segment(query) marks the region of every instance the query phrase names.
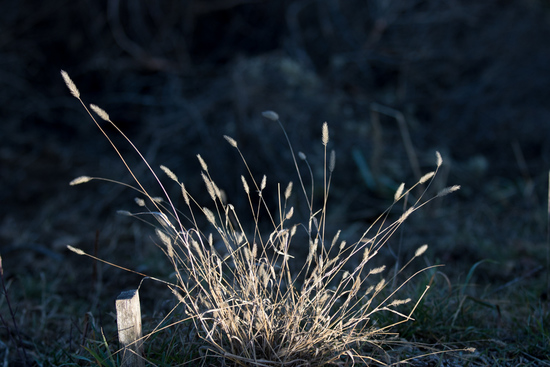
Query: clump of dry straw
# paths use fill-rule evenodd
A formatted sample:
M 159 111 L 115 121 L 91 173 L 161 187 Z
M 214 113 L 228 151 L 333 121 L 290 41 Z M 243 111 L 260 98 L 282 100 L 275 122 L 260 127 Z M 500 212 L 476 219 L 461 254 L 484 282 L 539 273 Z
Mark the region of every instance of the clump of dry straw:
M 349 361 L 378 362 L 368 346 L 377 345 L 396 324 L 410 320 L 420 299 L 411 305 L 411 299 L 397 297 L 399 291 L 412 277 L 405 280 L 395 288 L 389 289 L 394 275 L 386 274 L 386 266 L 371 266 L 374 257 L 407 217 L 429 201 L 422 201 L 422 196 L 394 223 L 386 224 L 386 212 L 355 241 L 350 243 L 340 238 L 340 231 L 330 238 L 325 232 L 328 194 L 335 165 L 335 152 L 328 152 L 329 130 L 327 122 L 322 125 L 321 141 L 325 154 L 324 196 L 319 208 L 315 207 L 298 168 L 298 162 L 287 135 L 283 130 L 291 152 L 309 214 L 304 223 L 294 222 L 294 210 L 290 203 L 294 184 L 289 181 L 281 197 L 278 217 L 267 216 L 273 228 L 267 235 L 259 232 L 259 208 L 267 206 L 262 195 L 268 184 L 266 175 L 257 183 L 244 158 L 243 163 L 251 175 L 240 178 L 256 224 L 241 223 L 233 205 L 226 202 L 223 192 L 214 181 L 203 158 L 198 156 L 202 170 L 201 175 L 212 201 L 210 208 L 197 203 L 174 172 L 162 165 L 161 170 L 180 187 L 186 207 L 188 221 L 184 221 L 152 168 L 131 141 L 112 122 L 105 110 L 90 104 L 90 109 L 114 127 L 131 144 L 157 180 L 165 195 L 163 202 L 149 195 L 101 126 L 81 99 L 79 90 L 63 70 L 62 75 L 72 95 L 79 100 L 101 131 L 111 143 L 137 184 L 135 188 L 142 196 L 137 202 L 141 206 L 151 206 L 150 214 L 158 221 L 156 233 L 177 278 L 177 282 L 167 284 L 184 308 L 196 335 L 204 347 L 199 349 L 204 357 L 215 356 L 227 364 L 246 366 L 321 366 Z M 403 183 L 394 195 L 395 204 L 418 186 L 432 180 L 443 162 L 438 152 L 436 171 L 426 173 L 418 183 L 407 189 Z M 306 231 L 307 244 L 297 243 L 309 249 L 307 257 L 301 260 L 292 256 L 289 250 L 294 243 L 298 231 Z M 396 315 L 399 320 L 385 325 L 376 324 L 377 315 L 385 312 Z M 214 233 L 208 234 L 196 224 L 197 215 L 205 215 Z M 268 110 L 263 116 L 281 125 L 278 113 Z M 236 141 L 228 136 L 223 137 L 243 157 Z M 422 256 L 428 248 L 424 244 L 415 252 L 413 259 Z M 86 176 L 71 181 L 75 185 L 96 179 Z M 454 186 L 440 191 L 439 196 L 455 191 L 458 187 Z M 214 246 L 214 238 L 224 244 L 223 252 Z M 252 234 L 243 229 L 253 227 Z M 305 154 L 299 153 L 300 158 L 306 160 Z M 78 254 L 82 250 L 70 248 Z

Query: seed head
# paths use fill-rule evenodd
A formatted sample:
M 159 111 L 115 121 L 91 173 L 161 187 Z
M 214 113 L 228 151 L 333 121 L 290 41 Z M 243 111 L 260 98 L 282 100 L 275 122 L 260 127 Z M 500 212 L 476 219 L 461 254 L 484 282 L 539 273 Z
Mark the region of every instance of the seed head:
M 401 183 L 401 184 L 398 188 L 394 195 L 394 201 L 398 201 L 402 194 L 404 189 L 405 184 L 403 183 Z
M 444 196 L 460 189 L 461 186 L 459 185 L 455 185 L 450 187 L 445 188 L 438 192 L 439 193 L 435 196 L 439 197 Z
M 430 172 L 421 177 L 420 181 L 419 179 L 419 184 L 423 184 L 424 183 L 430 179 L 435 175 L 435 172 L 433 171 L 431 172 Z
M 79 99 L 80 97 L 80 93 L 76 86 L 67 73 L 63 70 L 61 70 L 61 74 L 64 80 L 66 85 L 74 97 Z
M 279 117 L 277 113 L 273 111 L 269 110 L 270 111 L 266 111 L 262 112 L 262 116 L 269 119 L 273 121 L 278 121 L 279 119 Z
M 329 138 L 328 123 L 326 122 L 323 123 L 322 132 L 322 142 L 325 146 L 328 144 Z
M 264 190 L 266 186 L 266 175 L 264 175 L 261 182 L 260 189 L 260 190 Z
M 429 245 L 425 244 L 421 246 L 416 250 L 414 257 L 418 257 L 420 256 L 427 250 L 428 246 Z
M 441 155 L 439 151 L 436 151 L 437 165 L 437 167 L 440 167 L 443 161 L 442 162 L 442 158 Z
M 232 138 L 226 135 L 224 135 L 225 140 L 232 146 L 235 148 L 237 148 L 237 142 Z
M 160 166 L 160 167 L 166 174 L 166 175 L 174 181 L 178 183 L 179 183 L 179 181 L 177 177 L 170 169 L 163 165 Z
M 92 104 L 90 104 L 90 108 L 102 119 L 106 121 L 110 121 L 110 118 L 108 114 L 101 108 L 96 105 Z
M 69 245 L 67 245 L 67 248 L 73 252 L 79 255 L 86 255 L 86 253 L 80 249 L 73 247 Z
M 241 175 L 241 180 L 243 184 L 244 189 L 247 195 L 249 194 L 249 187 L 246 180 L 244 176 Z
M 197 154 L 197 157 L 202 168 L 205 172 L 208 172 L 208 167 L 206 163 L 203 159 L 200 154 Z
M 285 199 L 287 199 L 288 200 L 291 195 L 293 186 L 293 182 L 291 181 L 290 181 L 285 191 Z
M 87 176 L 81 176 L 72 180 L 72 181 L 68 184 L 72 186 L 88 182 L 92 180 L 94 178 Z

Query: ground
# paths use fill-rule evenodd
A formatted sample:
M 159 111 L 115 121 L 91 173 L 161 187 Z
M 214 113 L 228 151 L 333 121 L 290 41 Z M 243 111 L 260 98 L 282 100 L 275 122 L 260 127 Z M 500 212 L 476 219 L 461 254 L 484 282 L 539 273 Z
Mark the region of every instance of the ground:
M 13 365 L 87 364 L 91 350 L 105 338 L 116 345 L 114 301 L 120 291 L 137 287 L 143 277 L 72 254 L 65 245 L 76 246 L 103 259 L 152 276 L 169 277 L 168 266 L 148 225 L 117 214 L 117 210 L 138 211 L 134 191 L 104 181 L 69 187 L 72 178 L 87 175 L 134 183 L 118 156 L 62 81 L 60 70 L 66 70 L 77 85 L 85 102 L 100 105 L 132 140 L 156 170 L 161 163 L 175 172 L 199 201 L 208 202 L 196 155 L 204 157 L 213 176 L 237 209 L 248 213 L 239 175 L 247 173 L 239 157 L 222 136 L 234 137 L 256 176 L 268 174 L 267 200 L 276 205 L 276 187 L 298 179 L 281 127 L 260 114 L 269 109 L 278 113 L 295 150 L 306 154 L 316 181 L 315 198 L 321 196 L 323 164 L 322 125 L 327 120 L 330 134 L 329 148 L 337 152 L 329 205 L 329 231 L 340 229 L 351 239 L 390 205 L 400 181 L 409 186 L 435 166 L 437 150 L 445 161 L 427 197 L 450 185 L 461 185 L 461 190 L 429 204 L 410 218 L 378 261 L 392 265 L 398 247 L 403 258 L 409 258 L 420 244 L 427 243 L 430 250 L 412 266 L 446 265 L 423 275 L 405 291 L 415 294 L 427 284 L 433 285 L 415 312 L 415 320 L 398 328 L 400 340 L 418 344 L 405 348 L 388 344 L 388 362 L 434 351 L 476 347 L 478 352 L 448 354 L 455 365 L 545 365 L 550 357 L 549 308 L 548 176 L 550 152 L 550 47 L 550 12 L 546 1 L 341 1 L 237 0 L 172 2 L 122 1 L 7 1 L 0 15 L 1 187 L 0 250 L 5 288 L 0 299 L 0 350 Z M 154 324 L 172 305 L 172 294 L 152 281 L 144 281 L 141 292 L 145 326 Z M 105 124 L 123 155 L 155 194 L 162 194 L 130 146 Z M 179 187 L 162 178 L 179 205 L 183 204 Z M 421 359 L 418 365 L 439 365 L 440 355 Z

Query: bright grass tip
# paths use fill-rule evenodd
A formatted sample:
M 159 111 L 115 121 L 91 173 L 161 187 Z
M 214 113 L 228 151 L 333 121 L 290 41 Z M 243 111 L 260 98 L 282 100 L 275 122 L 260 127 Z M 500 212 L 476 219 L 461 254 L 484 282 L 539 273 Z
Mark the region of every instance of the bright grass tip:
M 139 206 L 141 207 L 145 207 L 145 200 L 144 200 L 141 198 L 135 197 L 137 198 L 134 198 L 135 203 Z
M 442 157 L 439 151 L 436 151 L 437 165 L 437 167 L 440 167 L 441 166 L 443 162 Z
M 238 148 L 237 142 L 231 137 L 227 135 L 224 135 L 225 140 L 232 146 L 235 148 Z
M 189 195 L 183 183 L 181 185 L 181 190 L 183 198 L 187 206 L 191 205 L 190 204 L 190 200 Z
M 453 185 L 455 186 L 447 187 L 445 188 L 438 192 L 439 193 L 435 196 L 437 197 L 441 197 L 449 194 L 460 189 L 462 187 L 459 185 Z
M 375 268 L 369 271 L 369 275 L 373 275 L 378 274 L 384 271 L 386 267 L 387 266 L 383 265 L 377 268 Z
M 163 165 L 160 166 L 160 167 L 165 173 L 169 178 L 178 183 L 179 183 L 179 181 L 177 177 L 170 169 Z
M 322 128 L 322 142 L 325 147 L 328 144 L 329 138 L 328 123 L 326 122 L 324 122 Z
M 294 207 L 291 207 L 287 213 L 285 217 L 286 220 L 289 220 L 293 215 L 294 211 Z
M 86 253 L 82 250 L 74 247 L 70 245 L 67 245 L 67 248 L 71 251 L 79 255 L 86 255 Z
M 270 110 L 262 112 L 262 116 L 273 121 L 277 121 L 279 120 L 279 116 L 276 112 Z
M 406 298 L 408 299 L 404 299 L 400 300 L 400 299 L 392 301 L 387 307 L 393 307 L 409 303 L 411 300 L 411 298 Z
M 404 190 L 405 184 L 406 183 L 401 183 L 397 190 L 396 191 L 394 195 L 394 201 L 398 201 L 400 198 Z
M 66 85 L 70 91 L 73 96 L 78 99 L 80 99 L 80 93 L 76 86 L 72 80 L 69 76 L 68 73 L 63 70 L 61 70 L 61 74 L 63 78 Z
M 208 172 L 208 167 L 206 163 L 200 154 L 197 154 L 197 157 L 198 159 L 202 169 L 206 172 Z
M 246 194 L 249 195 L 250 191 L 249 193 L 249 187 L 247 183 L 246 179 L 242 174 L 241 176 L 241 180 L 243 184 L 244 189 Z
M 92 180 L 93 180 L 93 178 L 88 176 L 80 176 L 70 181 L 69 185 L 72 186 L 81 184 L 86 183 Z
M 204 172 L 200 174 L 202 177 L 208 192 L 212 200 L 215 200 L 216 196 L 216 192 L 213 183 Z
M 300 151 L 299 153 L 298 151 L 298 155 L 300 159 L 305 161 L 307 158 L 305 154 L 306 153 L 304 153 Z
M 260 190 L 264 190 L 266 186 L 266 182 L 267 178 L 266 175 L 263 175 L 262 182 L 261 180 Z
M 428 246 L 429 245 L 425 244 L 421 246 L 416 250 L 414 257 L 418 257 L 425 253 L 426 249 L 427 251 Z
M 398 220 L 398 222 L 402 222 L 406 220 L 410 215 L 411 214 L 417 209 L 413 206 L 414 207 L 411 207 L 404 212 Z
M 214 216 L 213 212 L 208 209 L 209 208 L 203 207 L 203 211 L 207 219 L 211 224 L 215 226 L 216 224 L 215 216 Z
M 421 177 L 419 181 L 419 184 L 423 184 L 427 181 L 433 177 L 434 177 L 435 173 L 433 170 L 432 172 L 430 172 Z
M 134 215 L 130 212 L 125 210 L 118 210 L 115 212 L 119 215 L 128 216 L 132 216 Z
M 106 121 L 110 121 L 110 117 L 109 116 L 103 109 L 94 104 L 90 104 L 90 108 L 102 119 Z
M 290 197 L 292 193 L 293 183 L 291 180 L 288 184 L 284 195 L 286 200 L 288 200 Z

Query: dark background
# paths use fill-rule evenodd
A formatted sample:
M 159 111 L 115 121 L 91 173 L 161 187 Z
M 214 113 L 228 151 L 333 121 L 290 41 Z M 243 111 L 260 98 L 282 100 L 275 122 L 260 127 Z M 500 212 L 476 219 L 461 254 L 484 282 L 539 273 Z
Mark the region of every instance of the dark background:
M 68 299 L 80 299 L 82 306 L 57 306 L 58 313 L 107 312 L 119 290 L 134 287 L 140 279 L 110 268 L 99 271 L 91 261 L 68 252 L 64 247 L 69 243 L 115 263 L 161 275 L 165 264 L 152 261 L 147 247 L 154 247 L 150 234 L 134 221 L 116 216 L 116 209 L 138 210 L 133 201 L 135 193 L 115 185 L 98 182 L 71 188 L 68 181 L 83 174 L 133 182 L 113 150 L 65 86 L 59 72 L 65 69 L 79 88 L 84 102 L 100 105 L 141 150 L 155 169 L 161 164 L 170 167 L 198 200 L 208 204 L 195 154 L 202 154 L 217 184 L 226 191 L 230 202 L 248 213 L 239 175 L 247 173 L 236 151 L 227 144 L 222 135 L 236 138 L 257 180 L 267 173 L 268 191 L 297 178 L 285 138 L 278 125 L 260 116 L 263 110 L 277 111 L 296 151 L 307 153 L 321 195 L 323 148 L 320 139 L 322 122 L 327 121 L 331 132 L 330 149 L 336 149 L 337 163 L 331 190 L 331 230 L 343 227 L 350 237 L 390 205 L 394 189 L 403 181 L 409 186 L 416 180 L 396 119 L 373 111 L 373 102 L 403 113 L 422 174 L 434 168 L 436 149 L 442 153 L 446 167 L 433 187 L 461 184 L 462 191 L 429 208 L 407 226 L 407 251 L 412 253 L 420 243 L 430 243 L 430 263 L 444 262 L 452 279 L 459 279 L 477 260 L 498 259 L 476 277 L 480 284 L 504 284 L 545 266 L 545 217 L 550 147 L 550 11 L 545 0 L 368 1 L 350 0 L 289 1 L 206 0 L 184 1 L 29 1 L 3 0 L 0 12 L 0 204 L 0 250 L 7 279 L 45 285 L 36 292 L 49 292 L 57 305 Z M 121 150 L 154 194 L 161 193 L 128 145 L 106 126 Z M 41 334 L 66 329 L 67 325 L 42 326 Z M 19 297 L 21 305 L 34 303 L 28 291 Z M 165 180 L 177 199 L 179 188 Z

